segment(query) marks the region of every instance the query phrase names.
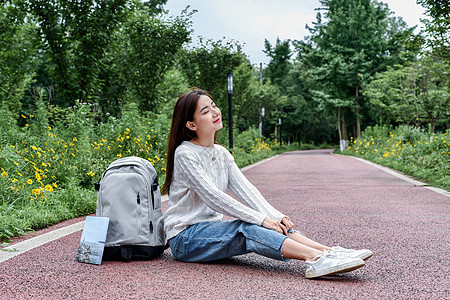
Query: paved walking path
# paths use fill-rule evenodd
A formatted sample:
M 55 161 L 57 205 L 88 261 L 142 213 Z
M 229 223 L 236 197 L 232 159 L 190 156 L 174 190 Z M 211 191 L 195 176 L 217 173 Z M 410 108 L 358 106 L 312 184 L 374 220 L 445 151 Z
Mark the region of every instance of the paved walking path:
M 209 264 L 188 264 L 175 261 L 168 250 L 158 259 L 151 261 L 123 263 L 119 262 L 105 262 L 100 266 L 76 263 L 74 259 L 82 231 L 77 231 L 0 262 L 0 299 L 238 299 L 450 299 L 450 197 L 401 179 L 371 165 L 350 157 L 333 155 L 330 150 L 318 150 L 286 153 L 243 172 L 275 207 L 289 215 L 297 228 L 312 238 L 326 244 L 358 248 L 366 247 L 374 251 L 374 256 L 366 262 L 366 266 L 353 272 L 309 280 L 304 277 L 305 266 L 303 262 L 293 261 L 285 263 L 250 254 Z M 77 223 L 80 219 L 67 223 Z

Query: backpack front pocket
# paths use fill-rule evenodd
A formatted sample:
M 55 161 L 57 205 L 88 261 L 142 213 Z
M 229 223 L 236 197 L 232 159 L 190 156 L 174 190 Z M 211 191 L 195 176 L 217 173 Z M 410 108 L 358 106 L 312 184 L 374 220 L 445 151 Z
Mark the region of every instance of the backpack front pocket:
M 143 176 L 138 174 L 122 173 L 113 173 L 105 177 L 102 185 L 109 188 L 101 190 L 103 215 L 107 215 L 110 219 L 106 243 L 107 246 L 126 244 L 148 243 L 148 211 L 149 207 L 148 190 L 142 188 L 146 186 Z

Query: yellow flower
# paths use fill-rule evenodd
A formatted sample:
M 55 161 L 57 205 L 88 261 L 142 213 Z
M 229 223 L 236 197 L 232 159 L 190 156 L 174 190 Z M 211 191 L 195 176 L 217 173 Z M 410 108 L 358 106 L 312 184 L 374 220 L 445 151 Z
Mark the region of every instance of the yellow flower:
M 45 188 L 45 190 L 50 192 L 54 191 L 52 186 L 50 185 L 46 185 Z
M 86 174 L 88 175 L 93 176 L 96 174 L 91 171 Z
M 27 183 L 31 185 L 33 182 L 30 178 L 29 180 L 28 178 Z
M 51 126 L 48 126 L 47 129 L 50 130 L 52 129 Z
M 55 188 L 57 188 L 58 187 L 56 183 L 52 183 Z
M 38 195 L 41 193 L 40 189 L 33 189 L 32 192 L 33 194 Z
M 75 136 L 73 139 L 74 142 L 78 142 L 77 138 Z
M 19 165 L 19 163 L 15 162 L 14 163 L 15 165 Z
M 1 176 L 8 176 L 8 173 L 5 171 L 4 170 L 1 174 Z
M 22 114 L 21 116 L 22 118 L 26 118 L 27 117 Z
M 45 167 L 47 166 L 47 163 L 46 165 L 43 161 L 42 164 L 42 166 Z

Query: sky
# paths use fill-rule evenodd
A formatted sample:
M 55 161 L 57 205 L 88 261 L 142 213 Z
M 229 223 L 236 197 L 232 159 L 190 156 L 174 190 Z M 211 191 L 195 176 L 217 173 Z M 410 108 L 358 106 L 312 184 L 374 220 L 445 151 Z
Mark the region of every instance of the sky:
M 320 7 L 319 0 L 192 0 L 188 1 L 182 0 L 169 0 L 163 9 L 169 10 L 169 15 L 180 15 L 183 9 L 190 4 L 190 10 L 195 9 L 199 11 L 192 16 L 193 26 L 192 45 L 196 45 L 199 36 L 208 39 L 219 40 L 224 39 L 238 41 L 243 47 L 243 51 L 254 65 L 267 64 L 269 59 L 263 51 L 265 38 L 274 46 L 278 37 L 282 41 L 287 39 L 296 40 L 301 40 L 310 33 L 304 28 L 307 23 L 310 27 L 316 19 L 316 8 Z M 421 28 L 420 18 L 424 18 L 423 14 L 425 10 L 413 0 L 385 0 L 380 2 L 387 3 L 394 16 L 401 16 L 409 26 L 417 25 Z

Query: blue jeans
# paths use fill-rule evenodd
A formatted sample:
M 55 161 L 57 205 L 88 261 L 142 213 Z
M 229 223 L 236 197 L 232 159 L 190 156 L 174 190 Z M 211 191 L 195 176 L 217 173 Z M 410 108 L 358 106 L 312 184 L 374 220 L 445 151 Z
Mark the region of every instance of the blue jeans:
M 178 260 L 186 262 L 204 262 L 213 261 L 239 255 L 253 252 L 271 258 L 279 260 L 288 261 L 289 259 L 282 258 L 281 247 L 284 241 L 288 237 L 258 225 L 251 224 L 238 220 L 225 220 L 227 221 L 205 222 L 198 223 L 189 227 L 168 241 L 173 255 Z

